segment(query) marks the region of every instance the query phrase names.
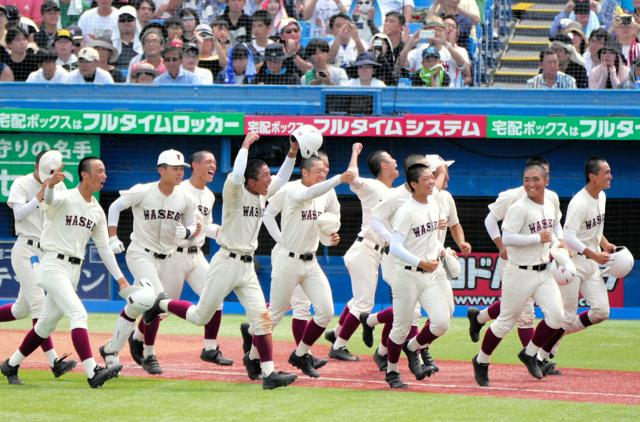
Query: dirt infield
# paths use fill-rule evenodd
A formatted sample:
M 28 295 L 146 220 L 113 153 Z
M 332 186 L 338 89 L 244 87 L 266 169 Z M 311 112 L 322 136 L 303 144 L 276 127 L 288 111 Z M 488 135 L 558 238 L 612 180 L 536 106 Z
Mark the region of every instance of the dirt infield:
M 593 403 L 640 405 L 640 374 L 635 372 L 588 370 L 562 368 L 562 375 L 547 377 L 542 380 L 533 379 L 523 366 L 492 364 L 490 372 L 492 387 L 482 388 L 475 383 L 470 362 L 437 360 L 441 371 L 422 381 L 416 381 L 406 367 L 406 362 L 401 360 L 402 379 L 410 386 L 408 391 L 428 393 L 447 393 L 467 395 L 569 401 Z M 201 339 L 193 336 L 162 335 L 156 348 L 159 360 L 165 372 L 158 378 L 236 382 L 250 382 L 241 363 L 241 342 L 239 338 L 224 338 L 221 342 L 224 355 L 235 360 L 232 367 L 222 367 L 200 361 Z M 383 374 L 377 370 L 370 356 L 363 355 L 360 362 L 342 362 L 331 360 L 328 365 L 320 369 L 321 377 L 317 379 L 306 377 L 286 362 L 293 346 L 290 342 L 274 342 L 274 357 L 277 369 L 301 374 L 295 386 L 308 387 L 388 390 Z M 3 330 L 0 357 L 8 357 L 23 337 L 24 331 Z M 151 377 L 135 364 L 125 348 L 121 358 L 124 368 L 122 376 L 140 376 Z M 37 350 L 21 367 L 25 368 L 42 369 L 47 367 L 44 355 Z M 60 352 L 73 350 L 69 334 L 58 333 L 55 337 L 56 349 Z M 109 338 L 107 334 L 93 334 L 91 339 L 95 354 L 101 362 L 97 348 Z M 315 356 L 326 356 L 329 347 L 317 344 L 313 349 Z

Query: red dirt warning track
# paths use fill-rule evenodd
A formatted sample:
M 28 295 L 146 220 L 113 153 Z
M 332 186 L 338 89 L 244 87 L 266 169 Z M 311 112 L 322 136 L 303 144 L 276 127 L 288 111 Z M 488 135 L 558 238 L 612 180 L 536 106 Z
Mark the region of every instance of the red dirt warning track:
M 622 404 L 640 406 L 640 372 L 609 371 L 561 368 L 563 375 L 547 377 L 542 380 L 533 379 L 522 365 L 508 365 L 492 364 L 490 369 L 491 387 L 482 389 L 475 383 L 471 362 L 439 360 L 440 372 L 422 381 L 416 381 L 406 366 L 406 361 L 401 360 L 401 375 L 410 388 L 406 391 L 429 393 L 447 393 L 467 395 L 612 404 Z M 221 340 L 224 355 L 235 360 L 232 367 L 222 367 L 201 361 L 199 355 L 202 345 L 200 338 L 191 336 L 160 335 L 156 348 L 164 373 L 157 378 L 233 382 L 255 382 L 248 379 L 241 361 L 241 342 L 239 338 L 226 338 Z M 359 362 L 343 362 L 331 360 L 328 365 L 320 369 L 321 377 L 317 379 L 308 378 L 286 362 L 293 348 L 293 342 L 274 342 L 274 357 L 277 369 L 300 374 L 294 386 L 303 387 L 340 388 L 380 390 L 388 390 L 383 373 L 378 371 L 370 356 L 364 354 Z M 3 330 L 0 357 L 8 357 L 20 342 L 25 333 L 17 330 Z M 124 368 L 121 376 L 151 377 L 135 364 L 125 347 L 121 357 Z M 37 351 L 23 363 L 23 368 L 42 369 L 48 367 L 41 351 Z M 74 351 L 68 333 L 57 333 L 54 338 L 58 352 Z M 95 357 L 102 364 L 97 348 L 109 339 L 107 334 L 91 334 Z M 313 347 L 314 354 L 319 357 L 327 355 L 328 348 L 324 343 Z

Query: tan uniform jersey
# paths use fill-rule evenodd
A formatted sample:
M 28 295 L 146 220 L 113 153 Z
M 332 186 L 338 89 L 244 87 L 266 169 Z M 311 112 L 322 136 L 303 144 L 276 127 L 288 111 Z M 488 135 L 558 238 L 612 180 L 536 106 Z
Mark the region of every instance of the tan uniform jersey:
M 599 245 L 603 235 L 605 216 L 606 196 L 603 190 L 600 192 L 597 199 L 593 198 L 584 188 L 571 199 L 568 208 L 564 228 L 575 231 L 577 239 L 581 241 L 586 247 L 596 252 L 600 251 Z
M 510 206 L 518 200 L 527 196 L 524 187 L 520 186 L 521 187 L 514 188 L 501 192 L 495 202 L 488 206 L 490 211 L 497 220 L 498 221 L 502 221 L 505 217 L 506 213 Z M 553 191 L 545 188 L 545 202 L 550 202 L 557 209 L 558 213 L 555 218 L 558 222 L 561 220 L 562 214 L 560 210 L 560 203 L 558 195 Z
M 450 228 L 460 223 L 459 222 L 456 205 L 452 196 L 447 190 L 438 190 L 434 187 L 434 195 L 440 207 L 440 216 L 447 222 L 447 228 Z M 446 239 L 447 229 L 439 230 L 439 238 L 441 243 L 444 244 Z
M 159 191 L 158 182 L 134 185 L 130 190 L 120 191 L 125 207 L 132 209 L 134 219 L 131 237 L 132 243 L 146 249 L 163 254 L 171 254 L 176 246 L 175 232 L 176 226 L 184 218 L 195 215 L 196 205 L 184 191 L 177 188 L 168 196 Z
M 7 203 L 8 206 L 13 209 L 15 204 L 25 204 L 32 200 L 40 190 L 42 185 L 34 176 L 32 173 L 18 177 L 11 186 Z M 31 213 L 24 219 L 20 221 L 15 221 L 15 230 L 17 235 L 35 238 L 40 238 L 42 229 L 44 204 L 40 204 L 37 210 Z M 56 193 L 67 190 L 63 183 L 57 183 L 54 189 Z
M 362 213 L 362 220 L 361 229 L 357 236 L 367 238 L 378 244 L 384 245 L 387 242 L 379 236 L 379 235 L 369 228 L 369 224 L 371 219 L 372 210 L 380 203 L 390 188 L 386 185 L 377 179 L 359 178 L 350 185 L 350 189 L 356 194 L 361 203 Z
M 545 200 L 543 204 L 539 204 L 526 197 L 518 200 L 508 209 L 502 225 L 503 232 L 526 235 L 536 235 L 544 230 L 553 232 L 557 217 L 559 212 L 551 202 Z M 551 242 L 544 243 L 539 243 L 523 246 L 507 246 L 507 251 L 510 263 L 517 266 L 525 266 L 536 265 L 548 262 L 550 257 L 549 252 Z
M 213 222 L 212 216 L 212 212 L 215 201 L 215 196 L 211 190 L 206 186 L 202 189 L 197 188 L 188 180 L 186 180 L 181 183 L 179 187 L 190 199 L 196 206 L 196 223 L 201 224 L 201 230 L 199 235 L 189 239 L 183 239 L 178 241 L 177 246 L 184 247 L 194 246 L 201 247 L 204 245 L 206 232 L 206 227 Z
M 57 252 L 72 257 L 84 259 L 86 245 L 91 237 L 98 248 L 107 247 L 109 238 L 105 213 L 94 196 L 89 203 L 82 197 L 77 188 L 62 192 L 56 192 L 52 204 L 46 207 L 42 234 L 40 238 L 41 249 L 46 252 Z
M 437 201 L 430 200 L 427 204 L 421 203 L 412 198 L 404 202 L 394 216 L 392 222 L 393 232 L 397 232 L 406 236 L 404 246 L 409 251 L 422 260 L 437 260 L 442 247 L 439 238 L 438 221 L 440 210 Z M 408 264 L 397 259 L 397 264 L 404 266 Z

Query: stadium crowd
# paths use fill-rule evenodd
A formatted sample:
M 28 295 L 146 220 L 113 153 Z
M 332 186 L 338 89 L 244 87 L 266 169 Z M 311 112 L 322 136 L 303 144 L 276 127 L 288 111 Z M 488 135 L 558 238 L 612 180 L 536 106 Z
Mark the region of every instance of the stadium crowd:
M 228 84 L 325 85 L 357 87 L 410 86 L 459 88 L 474 85 L 472 60 L 480 53 L 476 47 L 483 40 L 479 24 L 483 22 L 486 0 L 434 0 L 428 9 L 414 8 L 414 0 L 98 0 L 34 0 L 28 1 L 0 0 L 0 82 L 21 81 L 47 83 Z M 549 48 L 540 52 L 540 74 L 527 82 L 530 88 L 640 88 L 640 0 L 576 0 L 568 2 L 551 25 Z

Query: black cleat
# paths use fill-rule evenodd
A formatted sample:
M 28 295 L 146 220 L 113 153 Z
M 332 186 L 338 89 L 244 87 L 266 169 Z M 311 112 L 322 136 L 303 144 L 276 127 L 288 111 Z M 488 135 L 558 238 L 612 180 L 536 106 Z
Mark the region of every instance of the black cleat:
M 332 347 L 329 352 L 329 357 L 335 359 L 343 361 L 359 361 L 358 357 L 353 355 L 346 347 L 343 347 L 336 349 Z
M 252 337 L 250 333 L 249 332 L 250 324 L 246 323 L 242 323 L 240 326 L 240 329 L 243 342 L 242 347 L 244 353 L 248 353 L 250 351 L 252 344 Z
M 67 353 L 56 359 L 55 359 L 53 367 L 51 369 L 54 376 L 58 378 L 75 368 L 78 361 L 72 360 L 65 361 L 65 359 L 71 355 Z
M 96 366 L 94 370 L 94 375 L 92 378 L 88 378 L 87 381 L 90 387 L 95 389 L 100 387 L 107 381 L 113 378 L 117 377 L 123 366 L 119 364 L 111 367 L 107 368 Z
M 18 370 L 20 365 L 12 366 L 9 363 L 9 359 L 6 359 L 0 366 L 0 372 L 5 376 L 6 376 L 10 385 L 23 385 L 22 381 L 18 375 Z
M 481 328 L 485 325 L 477 322 L 477 317 L 481 310 L 473 307 L 469 307 L 467 312 L 467 316 L 469 320 L 469 334 L 472 342 L 477 343 L 479 340 Z
M 489 387 L 489 382 L 488 372 L 489 364 L 487 363 L 479 363 L 477 360 L 477 355 L 473 357 L 472 361 L 474 372 L 475 379 L 478 384 L 482 387 Z
M 263 389 L 268 390 L 274 389 L 280 387 L 284 387 L 292 383 L 297 379 L 297 375 L 291 374 L 285 372 L 273 371 L 270 375 L 263 379 Z
M 417 380 L 421 380 L 428 376 L 432 375 L 426 371 L 419 359 L 417 351 L 412 351 L 408 349 L 407 343 L 405 343 L 403 347 L 403 351 L 408 359 L 408 366 L 410 370 L 414 375 Z
M 160 300 L 165 300 L 169 298 L 166 292 L 161 292 L 156 298 L 154 303 L 152 307 L 148 310 L 143 313 L 143 320 L 146 325 L 151 324 L 151 322 L 161 314 L 163 313 L 159 306 Z
M 334 330 L 327 330 L 324 332 L 324 336 L 325 340 L 326 340 L 332 344 L 337 340 L 337 338 Z
M 312 365 L 314 369 L 319 369 L 325 366 L 328 362 L 328 360 L 326 359 L 316 358 L 315 356 L 311 355 L 312 361 Z
M 261 377 L 261 368 L 259 359 L 249 359 L 249 354 L 248 352 L 244 354 L 242 360 L 243 364 L 247 372 L 248 377 L 252 380 L 259 380 Z
M 200 356 L 200 359 L 204 361 L 214 363 L 218 365 L 225 366 L 230 366 L 233 364 L 233 360 L 224 357 L 219 349 L 208 350 L 202 349 Z
M 424 366 L 427 371 L 431 373 L 435 373 L 439 371 L 439 367 L 437 365 L 435 361 L 431 356 L 428 348 L 422 348 L 424 349 L 420 349 L 420 353 Z
M 163 373 L 163 371 L 159 364 L 156 355 L 150 355 L 142 361 L 142 368 L 148 373 L 152 375 L 158 375 Z
M 545 377 L 549 375 L 555 376 L 556 375 L 561 375 L 561 371 L 556 368 L 556 363 L 545 359 L 546 360 L 540 361 L 538 363 L 542 372 Z
M 313 366 L 313 357 L 308 353 L 302 356 L 297 356 L 294 350 L 287 361 L 293 366 L 299 369 L 306 375 L 316 378 L 320 376 L 320 375 Z
M 386 381 L 392 389 L 405 389 L 409 386 L 401 381 L 399 374 L 400 373 L 393 371 L 386 373 L 385 379 Z
M 362 337 L 364 344 L 368 347 L 373 347 L 373 337 L 374 327 L 370 327 L 367 323 L 367 319 L 370 314 L 366 312 L 362 312 L 359 317 L 360 322 L 362 327 Z
M 523 349 L 518 353 L 518 357 L 523 364 L 527 367 L 528 371 L 534 378 L 539 379 L 543 379 L 543 374 L 539 365 L 538 366 L 538 361 L 536 356 L 530 356 L 525 353 L 525 349 Z
M 373 359 L 377 366 L 380 371 L 386 371 L 387 369 L 388 363 L 386 354 L 385 356 L 381 355 L 378 353 L 378 349 L 376 349 L 373 355 Z
M 135 362 L 141 366 L 144 359 L 143 354 L 143 347 L 144 345 L 142 341 L 137 340 L 133 337 L 133 333 L 130 335 L 128 340 L 130 353 Z

